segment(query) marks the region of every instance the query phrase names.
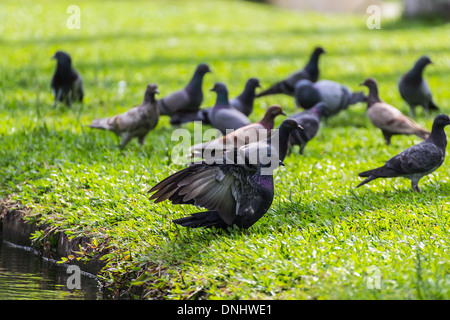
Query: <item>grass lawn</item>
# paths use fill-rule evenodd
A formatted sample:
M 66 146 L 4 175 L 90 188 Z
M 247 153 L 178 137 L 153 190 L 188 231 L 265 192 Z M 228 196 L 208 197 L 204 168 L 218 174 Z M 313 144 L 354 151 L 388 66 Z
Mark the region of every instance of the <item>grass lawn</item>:
M 173 206 L 168 201 L 156 205 L 149 201 L 147 191 L 159 181 L 185 166 L 171 161 L 171 149 L 178 141 L 171 141 L 172 127 L 164 116 L 141 148 L 134 139 L 123 151 L 118 148 L 119 140 L 110 132 L 89 130 L 86 126 L 93 118 L 114 115 L 140 103 L 147 83 L 157 83 L 162 96 L 184 86 L 199 62 L 207 62 L 213 70 L 204 80 L 204 107 L 214 104 L 215 94 L 208 91 L 216 81 L 226 82 L 232 97 L 240 92 L 249 77 L 258 77 L 264 87 L 303 66 L 316 44 L 329 51 L 320 60 L 321 78 L 338 81 L 360 91 L 358 84 L 369 76 L 378 79 L 381 98 L 409 115 L 409 109 L 398 93 L 397 80 L 424 53 L 435 62 L 424 71 L 442 112 L 450 113 L 450 45 L 449 24 L 429 22 L 382 21 L 381 30 L 367 30 L 365 16 L 355 16 L 292 12 L 268 6 L 237 1 L 75 1 L 81 8 L 81 29 L 72 31 L 66 27 L 67 9 L 74 1 L 21 1 L 1 0 L 0 7 L 0 195 L 31 209 L 30 218 L 48 223 L 72 237 L 88 236 L 99 249 L 107 245 L 110 251 L 102 277 L 106 284 L 143 287 L 146 298 L 190 299 L 450 299 L 450 185 L 449 178 L 450 160 L 420 183 L 422 194 L 413 193 L 407 179 L 377 180 L 356 190 L 359 172 L 381 165 L 394 155 L 421 140 L 413 136 L 394 136 L 392 146 L 385 145 L 380 131 L 372 126 L 365 114 L 366 105 L 359 104 L 333 118 L 306 147 L 304 157 L 294 151 L 275 175 L 275 197 L 272 207 L 262 219 L 248 230 L 191 230 L 174 225 L 171 220 L 200 210 L 192 206 Z M 56 62 L 49 59 L 58 48 L 70 52 L 75 67 L 83 77 L 86 93 L 84 105 L 54 107 L 49 84 Z M 251 120 L 258 122 L 269 105 L 280 104 L 288 114 L 299 111 L 290 97 L 278 95 L 258 99 Z M 434 116 L 418 111 L 417 122 L 430 129 Z M 127 83 L 123 96 L 118 91 L 119 81 Z M 35 241 L 41 241 L 44 234 L 35 234 Z M 182 126 L 192 131 L 193 123 Z

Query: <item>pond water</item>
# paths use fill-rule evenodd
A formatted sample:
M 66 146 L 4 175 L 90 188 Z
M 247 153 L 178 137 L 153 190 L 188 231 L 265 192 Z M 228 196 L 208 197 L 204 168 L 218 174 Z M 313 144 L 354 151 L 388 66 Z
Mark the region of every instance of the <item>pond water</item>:
M 97 300 L 104 299 L 97 279 L 91 275 L 81 273 L 79 279 L 79 285 L 80 289 L 69 289 L 70 284 L 77 283 L 69 279 L 74 273 L 72 270 L 70 273 L 66 267 L 44 259 L 40 256 L 36 255 L 34 251 L 21 247 L 16 246 L 8 242 L 4 241 L 0 238 L 0 300 Z

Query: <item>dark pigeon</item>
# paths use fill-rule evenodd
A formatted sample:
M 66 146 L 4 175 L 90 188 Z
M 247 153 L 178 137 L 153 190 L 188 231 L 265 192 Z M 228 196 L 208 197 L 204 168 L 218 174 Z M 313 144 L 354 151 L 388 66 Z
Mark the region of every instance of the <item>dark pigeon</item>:
M 439 114 L 434 120 L 430 137 L 420 143 L 409 148 L 387 161 L 383 167 L 378 168 L 360 173 L 359 177 L 368 177 L 356 187 L 359 187 L 377 178 L 404 177 L 410 179 L 412 188 L 415 191 L 420 192 L 418 185 L 419 180 L 424 176 L 433 172 L 444 163 L 447 141 L 444 127 L 450 124 L 450 118 L 444 114 Z
M 361 85 L 367 86 L 369 89 L 369 94 L 367 98 L 367 115 L 372 124 L 382 131 L 386 144 L 390 145 L 392 135 L 409 135 L 413 134 L 423 139 L 429 138 L 429 132 L 411 119 L 404 115 L 397 109 L 393 106 L 386 103 L 381 100 L 378 94 L 378 88 L 376 80 L 372 78 L 367 78 Z
M 303 127 L 304 131 L 295 131 L 290 134 L 289 141 L 290 146 L 298 145 L 300 148 L 299 153 L 302 154 L 306 145 L 309 141 L 315 137 L 320 127 L 321 118 L 327 110 L 327 106 L 324 102 L 320 102 L 311 108 L 311 109 L 291 115 L 288 119 L 290 118 L 296 120 L 297 123 Z
M 142 104 L 131 109 L 121 114 L 109 118 L 95 119 L 89 127 L 99 129 L 108 130 L 113 132 L 122 138 L 121 148 L 124 148 L 132 138 L 136 137 L 141 145 L 143 144 L 146 136 L 157 124 L 159 119 L 159 111 L 155 97 L 158 92 L 157 85 L 153 84 L 149 84 L 147 87 Z
M 81 77 L 73 67 L 70 55 L 62 51 L 57 51 L 51 58 L 57 60 L 57 64 L 56 69 L 51 81 L 51 87 L 54 98 L 54 106 L 59 102 L 64 102 L 68 106 L 70 106 L 72 102 L 82 102 L 84 97 L 83 82 Z
M 174 174 L 165 179 L 152 188 L 149 193 L 156 192 L 149 198 L 157 203 L 168 199 L 174 204 L 190 204 L 205 208 L 209 211 L 195 213 L 187 217 L 173 220 L 173 222 L 182 226 L 191 228 L 204 227 L 226 228 L 233 225 L 246 229 L 250 227 L 260 219 L 269 209 L 273 201 L 274 193 L 273 174 L 267 174 L 263 175 L 261 169 L 271 164 L 259 164 L 256 170 L 252 167 L 233 163 L 215 164 L 204 163 L 192 163 L 189 167 Z
M 246 229 L 250 227 L 260 219 L 268 210 L 272 203 L 274 194 L 273 171 L 279 164 L 283 164 L 281 158 L 273 154 L 272 141 L 274 137 L 262 143 L 254 143 L 252 147 L 246 145 L 239 149 L 245 148 L 244 152 L 237 153 L 233 150 L 234 158 L 224 157 L 225 163 L 192 163 L 189 167 L 174 174 L 165 179 L 152 188 L 149 193 L 156 192 L 149 198 L 157 203 L 168 199 L 174 204 L 189 204 L 204 207 L 209 211 L 195 213 L 187 217 L 173 220 L 173 222 L 182 226 L 191 228 L 204 227 L 226 228 L 233 225 Z M 300 128 L 292 118 L 285 123 L 279 134 L 278 145 L 287 148 L 287 141 L 290 131 Z M 254 163 L 247 161 L 250 157 L 247 152 L 258 152 L 263 147 L 266 151 L 267 161 L 261 161 Z M 246 159 L 244 163 L 237 161 L 240 154 L 245 154 Z
M 158 106 L 161 115 L 166 115 L 172 117 L 179 114 L 182 118 L 183 114 L 195 113 L 198 111 L 203 100 L 203 94 L 202 87 L 204 75 L 211 71 L 207 64 L 199 64 L 196 69 L 192 78 L 185 88 L 181 89 L 170 94 L 158 101 Z M 173 125 L 178 123 L 170 121 Z
M 263 91 L 256 95 L 256 97 L 260 97 L 268 95 L 277 94 L 285 94 L 293 96 L 294 92 L 295 84 L 302 79 L 306 79 L 316 83 L 319 77 L 319 67 L 318 69 L 319 58 L 321 54 L 325 53 L 324 49 L 318 46 L 313 52 L 307 65 L 301 70 L 297 72 L 292 74 L 286 79 L 276 83 L 269 88 Z
M 227 133 L 226 130 L 229 129 L 235 130 L 251 123 L 247 116 L 241 112 L 231 107 L 229 103 L 228 96 L 228 92 L 227 88 L 225 84 L 221 82 L 217 82 L 211 90 L 216 92 L 217 96 L 215 105 L 211 111 L 210 115 L 210 119 L 212 126 L 219 130 L 224 136 Z
M 299 81 L 295 86 L 294 97 L 297 106 L 308 110 L 320 102 L 324 102 L 327 106 L 324 115 L 326 118 L 334 115 L 354 104 L 367 101 L 364 92 L 357 92 L 353 93 L 348 87 L 330 80 L 321 80 L 315 83 L 309 80 L 304 79 Z
M 411 116 L 415 118 L 415 107 L 419 105 L 423 107 L 427 113 L 431 110 L 440 110 L 433 100 L 431 90 L 422 75 L 425 67 L 432 62 L 429 57 L 423 56 L 418 60 L 410 71 L 401 77 L 399 81 L 398 86 L 401 96 L 408 104 L 410 108 Z
M 259 80 L 255 78 L 250 78 L 246 83 L 244 89 L 240 95 L 230 100 L 229 101 L 230 106 L 238 110 L 247 116 L 251 114 L 253 110 L 254 101 L 255 97 L 255 88 L 260 87 Z M 211 124 L 210 118 L 210 114 L 213 108 L 214 107 L 201 109 L 196 112 L 184 113 L 179 114 L 172 117 L 172 122 L 179 124 L 191 122 L 196 121 L 200 121 L 205 124 Z
M 248 116 L 252 113 L 253 109 L 256 88 L 260 86 L 259 80 L 255 78 L 251 78 L 247 81 L 244 89 L 240 95 L 230 100 L 230 105 L 234 108 L 238 110 L 247 116 Z

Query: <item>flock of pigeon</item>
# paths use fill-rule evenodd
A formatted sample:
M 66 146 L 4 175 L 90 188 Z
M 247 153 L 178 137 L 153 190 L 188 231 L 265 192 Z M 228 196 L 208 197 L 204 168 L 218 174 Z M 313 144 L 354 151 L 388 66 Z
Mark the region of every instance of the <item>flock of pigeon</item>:
M 151 83 L 147 86 L 142 104 L 116 116 L 93 120 L 89 127 L 112 131 L 121 137 L 121 148 L 125 147 L 133 137 L 142 145 L 148 132 L 155 128 L 160 116 L 169 116 L 172 126 L 197 120 L 212 126 L 222 133 L 222 137 L 191 147 L 192 154 L 200 156 L 204 161 L 193 162 L 186 168 L 164 179 L 149 191 L 155 203 L 168 200 L 175 204 L 189 204 L 202 207 L 207 210 L 173 221 L 178 224 L 187 227 L 208 227 L 225 228 L 234 225 L 240 228 L 249 228 L 263 216 L 272 204 L 274 193 L 273 175 L 265 173 L 282 164 L 289 149 L 298 144 L 302 155 L 307 143 L 317 134 L 321 122 L 359 102 L 367 103 L 367 115 L 372 124 L 380 129 L 388 146 L 393 135 L 415 135 L 425 140 L 400 153 L 387 161 L 384 166 L 360 173 L 359 177 L 367 177 L 357 187 L 378 178 L 405 177 L 411 180 L 412 190 L 419 192 L 418 182 L 421 178 L 437 169 L 444 161 L 447 141 L 444 127 L 450 124 L 450 118 L 442 113 L 435 117 L 430 133 L 393 106 L 381 101 L 376 80 L 370 77 L 360 84 L 369 88 L 368 96 L 361 92 L 353 92 L 347 87 L 331 80 L 319 80 L 319 57 L 326 51 L 317 46 L 303 69 L 274 84 L 256 95 L 256 88 L 261 87 L 257 78 L 250 78 L 239 96 L 229 100 L 226 84 L 218 81 L 211 90 L 216 92 L 215 106 L 201 109 L 203 98 L 202 85 L 205 74 L 212 71 L 206 63 L 198 65 L 190 82 L 183 88 L 160 99 L 154 98 L 158 91 L 157 85 Z M 427 56 L 422 56 L 400 80 L 398 84 L 400 95 L 410 105 L 411 117 L 415 117 L 415 106 L 422 106 L 426 111 L 439 109 L 433 101 L 430 89 L 422 75 L 425 67 L 432 62 Z M 82 102 L 84 94 L 83 84 L 80 76 L 72 66 L 71 58 L 67 53 L 58 50 L 54 56 L 58 63 L 51 84 L 55 102 L 65 102 L 68 106 L 74 101 Z M 286 115 L 279 105 L 269 107 L 260 121 L 252 124 L 247 117 L 253 112 L 254 99 L 273 94 L 285 94 L 293 97 L 297 106 L 306 110 L 290 116 L 282 122 L 278 130 L 274 130 L 274 120 L 279 115 Z M 271 160 L 276 159 L 276 164 L 257 157 L 255 161 L 250 161 L 251 156 L 262 150 Z M 250 132 L 256 133 L 256 141 L 250 141 L 248 137 Z M 210 159 L 206 159 L 205 150 L 222 151 L 209 154 Z

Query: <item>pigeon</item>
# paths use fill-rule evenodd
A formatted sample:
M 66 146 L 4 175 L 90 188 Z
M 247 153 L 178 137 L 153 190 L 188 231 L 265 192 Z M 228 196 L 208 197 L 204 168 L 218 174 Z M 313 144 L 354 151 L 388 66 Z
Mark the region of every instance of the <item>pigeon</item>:
M 206 149 L 212 150 L 218 148 L 222 149 L 237 148 L 249 143 L 259 141 L 259 140 L 270 136 L 270 132 L 274 127 L 274 123 L 275 119 L 278 115 L 282 115 L 286 116 L 281 107 L 277 105 L 273 105 L 267 109 L 265 115 L 260 121 L 243 126 L 224 136 L 211 141 L 195 145 L 191 147 L 191 151 L 195 154 L 202 153 Z
M 240 95 L 230 100 L 229 101 L 230 106 L 238 110 L 247 116 L 248 116 L 252 113 L 253 109 L 255 94 L 255 89 L 260 86 L 258 78 L 250 78 L 246 83 L 244 89 Z M 173 116 L 171 122 L 178 124 L 186 123 L 196 121 L 200 121 L 204 124 L 211 124 L 210 118 L 210 114 L 213 108 L 213 107 L 201 109 L 195 112 L 181 113 Z
M 241 112 L 231 107 L 229 103 L 228 96 L 228 92 L 227 88 L 225 84 L 221 82 L 217 82 L 211 90 L 211 91 L 215 91 L 217 95 L 216 102 L 210 114 L 210 119 L 212 126 L 219 130 L 225 136 L 227 129 L 231 130 L 235 130 L 251 123 L 247 116 Z
M 419 180 L 423 177 L 433 172 L 444 163 L 447 141 L 444 127 L 450 124 L 450 118 L 444 114 L 439 114 L 434 120 L 430 136 L 424 141 L 405 150 L 387 161 L 384 166 L 371 170 L 360 173 L 359 177 L 368 177 L 356 187 L 359 187 L 378 178 L 403 177 L 410 179 L 413 191 L 420 192 L 418 185 Z
M 327 105 L 323 102 L 319 102 L 314 106 L 310 109 L 292 115 L 287 119 L 294 119 L 300 125 L 305 129 L 302 131 L 295 131 L 290 134 L 289 141 L 290 146 L 298 145 L 300 148 L 299 152 L 302 156 L 305 147 L 308 142 L 315 137 L 318 131 L 320 126 L 320 122 L 322 117 L 327 110 Z
M 69 54 L 63 51 L 57 51 L 52 57 L 52 59 L 56 59 L 57 63 L 56 69 L 51 81 L 51 87 L 54 98 L 54 106 L 56 106 L 57 102 L 64 102 L 68 106 L 70 106 L 72 102 L 82 102 L 84 95 L 83 82 L 81 77 L 73 67 L 71 58 Z
M 107 118 L 95 119 L 89 127 L 94 128 L 108 130 L 112 131 L 122 138 L 121 147 L 123 149 L 132 138 L 137 137 L 139 144 L 143 145 L 146 135 L 157 125 L 159 118 L 159 110 L 157 106 L 157 102 L 155 98 L 155 94 L 159 93 L 157 85 L 153 84 L 149 84 L 146 89 L 143 102 L 142 104 L 131 109 L 122 114 Z
M 326 108 L 324 115 L 327 118 L 336 114 L 354 104 L 367 101 L 364 92 L 356 92 L 354 93 L 346 86 L 331 80 L 321 80 L 315 83 L 306 79 L 304 79 L 299 81 L 295 84 L 294 97 L 297 106 L 306 109 L 310 109 L 319 102 L 325 102 Z
M 229 102 L 232 107 L 238 110 L 247 116 L 251 114 L 253 110 L 254 101 L 255 97 L 255 89 L 260 86 L 259 80 L 256 78 L 251 78 L 247 81 L 244 89 L 240 95 L 230 100 Z
M 307 79 L 313 82 L 317 81 L 319 77 L 319 71 L 318 64 L 320 55 L 327 52 L 321 47 L 317 47 L 313 52 L 308 63 L 303 69 L 297 72 L 292 74 L 285 79 L 272 85 L 271 87 L 263 91 L 256 95 L 256 97 L 260 97 L 268 95 L 277 94 L 281 94 L 281 93 L 293 96 L 294 92 L 295 84 L 299 81 L 303 79 Z
M 369 78 L 359 85 L 366 85 L 369 89 L 369 94 L 367 98 L 367 115 L 374 126 L 378 127 L 382 131 L 386 144 L 390 146 L 392 135 L 398 135 L 402 134 L 407 135 L 413 134 L 423 139 L 427 139 L 430 133 L 425 129 L 424 129 L 411 119 L 404 115 L 396 108 L 382 101 L 379 97 L 377 84 L 376 80 L 372 78 Z
M 439 110 L 438 106 L 434 103 L 430 89 L 426 81 L 423 79 L 422 74 L 424 69 L 427 65 L 432 63 L 431 59 L 427 56 L 422 56 L 415 64 L 411 70 L 399 79 L 398 86 L 401 97 L 407 102 L 410 108 L 411 116 L 415 118 L 415 108 L 418 104 L 423 107 L 427 113 L 431 110 Z
M 196 205 L 207 209 L 208 211 L 199 212 L 183 218 L 173 220 L 173 222 L 184 227 L 196 228 L 200 227 L 209 228 L 213 227 L 225 229 L 233 225 L 239 228 L 248 229 L 258 221 L 268 210 L 272 203 L 274 195 L 273 170 L 283 164 L 282 159 L 273 154 L 272 141 L 276 139 L 272 136 L 263 143 L 259 142 L 241 147 L 247 151 L 265 150 L 268 161 L 258 161 L 254 163 L 236 161 L 237 157 L 229 158 L 224 155 L 225 163 L 192 163 L 186 168 L 166 178 L 150 189 L 149 193 L 156 192 L 149 198 L 157 203 L 168 199 L 174 204 L 187 204 Z M 279 146 L 287 149 L 287 141 L 289 133 L 297 128 L 301 129 L 293 119 L 283 121 L 284 125 L 279 134 Z M 285 142 L 282 147 L 281 141 Z
M 185 88 L 181 89 L 170 94 L 159 100 L 158 100 L 157 104 L 161 115 L 166 115 L 172 117 L 177 114 L 190 113 L 196 113 L 198 110 L 203 100 L 202 84 L 205 73 L 212 72 L 208 65 L 203 63 L 198 65 L 192 78 Z

